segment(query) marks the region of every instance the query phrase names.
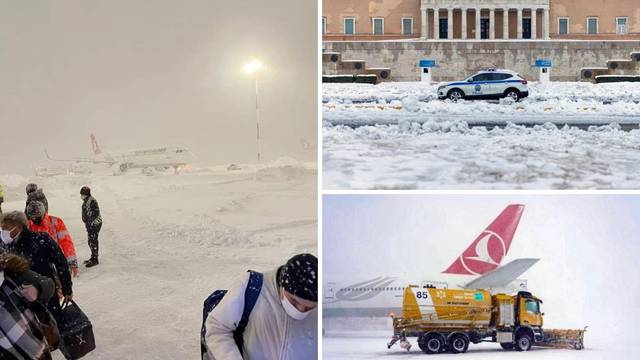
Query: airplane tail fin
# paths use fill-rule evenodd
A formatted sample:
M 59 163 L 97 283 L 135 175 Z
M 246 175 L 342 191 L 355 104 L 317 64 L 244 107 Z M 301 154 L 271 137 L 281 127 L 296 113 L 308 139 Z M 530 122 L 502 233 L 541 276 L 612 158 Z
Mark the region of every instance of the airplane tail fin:
M 95 136 L 93 135 L 95 134 L 90 134 L 92 151 L 94 155 L 98 155 L 102 153 Z
M 494 270 L 499 266 L 504 256 L 508 253 L 513 237 L 518 225 L 524 209 L 524 205 L 518 204 L 510 204 L 498 216 L 470 245 L 444 272 L 450 274 L 481 275 Z

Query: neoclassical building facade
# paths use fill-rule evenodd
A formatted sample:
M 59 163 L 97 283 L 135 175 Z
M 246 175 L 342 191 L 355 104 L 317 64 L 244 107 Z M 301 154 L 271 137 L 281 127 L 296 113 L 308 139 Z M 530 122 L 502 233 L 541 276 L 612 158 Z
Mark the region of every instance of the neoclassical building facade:
M 640 39 L 640 0 L 323 0 L 322 30 L 325 40 L 376 40 L 393 39 L 454 40 L 485 39 L 490 40 L 565 39 Z

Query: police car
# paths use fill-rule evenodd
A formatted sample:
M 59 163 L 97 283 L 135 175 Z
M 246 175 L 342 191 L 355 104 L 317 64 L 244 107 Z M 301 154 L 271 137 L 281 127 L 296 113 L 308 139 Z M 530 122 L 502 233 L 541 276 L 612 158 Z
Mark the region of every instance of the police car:
M 488 69 L 477 73 L 462 81 L 449 83 L 439 86 L 437 91 L 439 99 L 449 99 L 455 102 L 460 99 L 496 99 L 508 97 L 516 101 L 528 96 L 529 93 L 527 85 L 527 81 L 515 72 L 509 70 L 495 69 Z

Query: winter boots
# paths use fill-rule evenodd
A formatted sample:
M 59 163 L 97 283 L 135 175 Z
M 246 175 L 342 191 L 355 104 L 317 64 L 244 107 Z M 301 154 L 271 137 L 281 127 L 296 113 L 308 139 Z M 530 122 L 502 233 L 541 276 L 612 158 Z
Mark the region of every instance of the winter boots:
M 95 266 L 99 264 L 99 262 L 97 258 L 90 258 L 89 260 L 85 260 L 84 263 L 87 268 L 89 268 Z

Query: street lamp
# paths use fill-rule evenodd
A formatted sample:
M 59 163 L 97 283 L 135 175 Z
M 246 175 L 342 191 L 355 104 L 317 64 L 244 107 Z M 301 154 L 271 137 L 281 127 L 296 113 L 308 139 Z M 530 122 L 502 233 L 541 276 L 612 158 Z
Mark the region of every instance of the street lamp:
M 258 91 L 258 74 L 263 66 L 259 60 L 255 60 L 244 65 L 244 72 L 249 75 L 253 75 L 255 82 L 255 106 L 256 128 L 257 152 L 257 158 L 259 163 L 261 160 L 261 146 L 260 131 L 259 114 Z

